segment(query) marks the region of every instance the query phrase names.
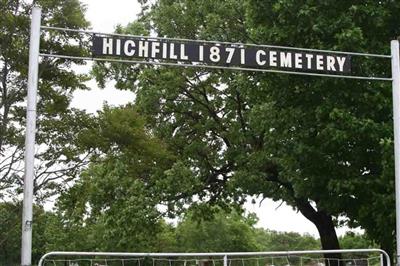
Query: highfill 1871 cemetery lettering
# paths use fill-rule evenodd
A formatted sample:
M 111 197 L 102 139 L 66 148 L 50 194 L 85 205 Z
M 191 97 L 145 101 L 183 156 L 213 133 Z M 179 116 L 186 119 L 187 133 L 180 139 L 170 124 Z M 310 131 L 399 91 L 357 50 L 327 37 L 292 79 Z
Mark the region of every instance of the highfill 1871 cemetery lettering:
M 169 61 L 187 63 L 195 65 L 212 65 L 230 67 L 252 68 L 257 69 L 283 69 L 291 71 L 310 71 L 340 73 L 347 73 L 351 72 L 351 57 L 345 54 L 325 53 L 304 50 L 275 48 L 251 45 L 203 42 L 199 41 L 183 41 L 163 39 L 112 37 L 94 36 L 93 40 L 93 56 L 107 56 L 127 58 L 138 58 L 151 61 Z

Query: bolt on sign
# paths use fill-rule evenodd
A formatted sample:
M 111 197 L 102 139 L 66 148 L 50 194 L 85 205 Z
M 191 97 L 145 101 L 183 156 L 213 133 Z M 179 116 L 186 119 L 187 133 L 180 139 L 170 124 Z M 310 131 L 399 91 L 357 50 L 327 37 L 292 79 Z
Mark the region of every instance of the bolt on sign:
M 208 65 L 228 67 L 237 67 L 245 69 L 278 69 L 290 71 L 315 72 L 338 74 L 351 73 L 351 56 L 346 54 L 310 51 L 306 49 L 294 48 L 293 49 L 259 45 L 210 42 L 170 39 L 165 38 L 159 39 L 155 39 L 143 37 L 109 37 L 94 35 L 92 48 L 93 56 L 100 57 L 117 57 L 124 58 L 141 59 L 149 61 L 162 61 L 175 62 L 176 64 L 183 63 L 194 65 Z

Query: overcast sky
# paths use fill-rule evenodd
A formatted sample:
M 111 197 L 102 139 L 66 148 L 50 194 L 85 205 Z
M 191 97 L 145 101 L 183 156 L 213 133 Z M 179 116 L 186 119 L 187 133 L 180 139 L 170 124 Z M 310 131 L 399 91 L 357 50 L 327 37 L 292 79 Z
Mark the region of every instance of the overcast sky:
M 300 214 L 294 211 L 286 205 L 279 202 L 274 202 L 271 200 L 264 200 L 260 205 L 259 200 L 256 204 L 246 203 L 246 209 L 257 214 L 260 219 L 258 226 L 279 231 L 293 231 L 301 233 L 307 233 L 318 236 L 315 226 Z M 111 33 L 117 24 L 125 25 L 135 19 L 140 10 L 140 5 L 134 0 L 115 0 L 111 1 L 97 0 L 82 0 L 87 6 L 86 18 L 91 22 L 93 30 L 106 33 Z M 95 82 L 90 82 L 91 91 L 80 91 L 75 93 L 72 104 L 74 106 L 94 113 L 101 108 L 104 102 L 113 105 L 118 105 L 125 104 L 134 100 L 134 95 L 130 92 L 114 90 L 112 83 L 108 84 L 107 88 L 103 90 L 98 89 Z M 338 229 L 338 234 L 343 234 L 346 229 Z

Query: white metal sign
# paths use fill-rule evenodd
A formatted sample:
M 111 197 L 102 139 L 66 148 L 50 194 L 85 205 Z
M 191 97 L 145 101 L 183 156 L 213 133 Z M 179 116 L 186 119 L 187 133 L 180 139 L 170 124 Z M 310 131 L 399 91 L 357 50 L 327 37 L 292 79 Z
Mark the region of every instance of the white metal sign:
M 158 39 L 152 39 L 149 37 L 134 37 L 102 36 L 94 35 L 93 40 L 92 52 L 95 57 L 109 56 L 123 58 L 138 58 L 144 60 L 162 60 L 173 62 L 177 65 L 181 62 L 192 64 L 223 66 L 227 67 L 234 66 L 242 68 L 273 69 L 281 69 L 293 71 L 310 71 L 326 73 L 345 73 L 347 74 L 351 72 L 351 56 L 347 54 L 341 54 L 300 50 L 271 48 L 247 44 L 239 44 L 222 42 L 208 43 L 193 40 L 189 41 L 182 41 L 168 38 Z

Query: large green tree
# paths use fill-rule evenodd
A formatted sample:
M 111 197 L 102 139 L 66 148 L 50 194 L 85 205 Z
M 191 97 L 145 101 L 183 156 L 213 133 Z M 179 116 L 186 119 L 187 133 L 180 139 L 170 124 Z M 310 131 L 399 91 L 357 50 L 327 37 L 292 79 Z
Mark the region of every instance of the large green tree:
M 213 71 L 185 69 L 112 65 L 108 68 L 96 67 L 94 71 L 101 84 L 108 78 L 115 78 L 119 88 L 130 89 L 137 93 L 137 104 L 156 134 L 166 142 L 180 158 L 172 168 L 177 177 L 183 178 L 181 191 L 170 190 L 170 201 L 191 201 L 194 194 L 199 199 L 213 203 L 243 202 L 246 195 L 262 196 L 284 201 L 298 210 L 317 227 L 323 249 L 339 249 L 339 243 L 335 230 L 340 215 L 347 218 L 339 222 L 363 226 L 372 237 L 389 252 L 393 251 L 394 211 L 392 151 L 391 92 L 389 83 L 281 75 L 231 71 Z M 151 32 L 160 36 L 291 46 L 389 54 L 389 41 L 398 36 L 400 3 L 396 1 L 328 1 L 323 2 L 282 0 L 278 1 L 236 0 L 213 1 L 171 0 L 159 0 L 134 23 L 125 29 L 125 33 Z M 388 75 L 390 62 L 354 59 L 354 74 L 373 75 Z
M 297 250 L 316 250 L 321 249 L 320 243 L 317 239 L 310 235 L 301 235 L 295 232 L 278 232 L 271 230 L 260 228 L 256 228 L 256 240 L 259 245 L 259 249 L 265 251 L 274 251 Z
M 132 106 L 117 108 L 106 107 L 99 114 L 93 127 L 84 131 L 82 141 L 86 147 L 97 150 L 97 155 L 93 157 L 88 169 L 81 173 L 79 180 L 63 193 L 58 200 L 56 207 L 60 218 L 65 227 L 77 233 L 76 240 L 87 234 L 86 240 L 77 247 L 75 242 L 71 242 L 71 246 L 65 245 L 65 249 L 76 247 L 83 250 L 122 251 L 133 250 L 138 252 L 142 251 L 157 250 L 157 236 L 166 226 L 162 219 L 164 211 L 158 207 L 162 205 L 164 196 L 159 187 L 163 185 L 159 180 L 171 163 L 173 157 L 166 148 L 144 125 L 144 121 Z M 64 234 L 65 238 L 69 238 L 69 234 Z
M 30 15 L 33 4 L 42 7 L 42 25 L 80 29 L 86 29 L 90 24 L 84 19 L 84 8 L 78 0 L 31 1 L 1 0 L 0 5 L 0 152 L 0 198 L 16 197 L 21 191 L 23 180 L 23 162 L 25 122 L 26 111 L 25 102 L 27 91 L 27 79 Z M 60 179 L 66 182 L 78 173 L 80 167 L 86 163 L 84 150 L 79 149 L 79 132 L 91 119 L 83 112 L 68 107 L 75 89 L 87 89 L 83 82 L 87 80 L 87 75 L 77 74 L 71 66 L 78 65 L 84 65 L 83 61 L 73 61 L 66 59 L 41 58 L 39 71 L 37 133 L 37 158 L 35 182 L 35 192 L 41 199 L 59 189 Z M 87 41 L 84 37 L 76 33 L 58 32 L 50 31 L 41 35 L 41 50 L 51 53 L 74 55 L 83 55 L 88 52 L 84 48 Z M 80 47 L 73 44 L 80 43 Z
M 177 249 L 181 252 L 241 252 L 258 250 L 254 226 L 257 221 L 255 215 L 251 214 L 246 216 L 235 211 L 228 212 L 221 210 L 217 210 L 214 216 L 210 219 L 205 220 L 201 217 L 198 217 L 196 212 L 187 212 L 184 216 L 183 220 L 179 222 L 176 228 Z

